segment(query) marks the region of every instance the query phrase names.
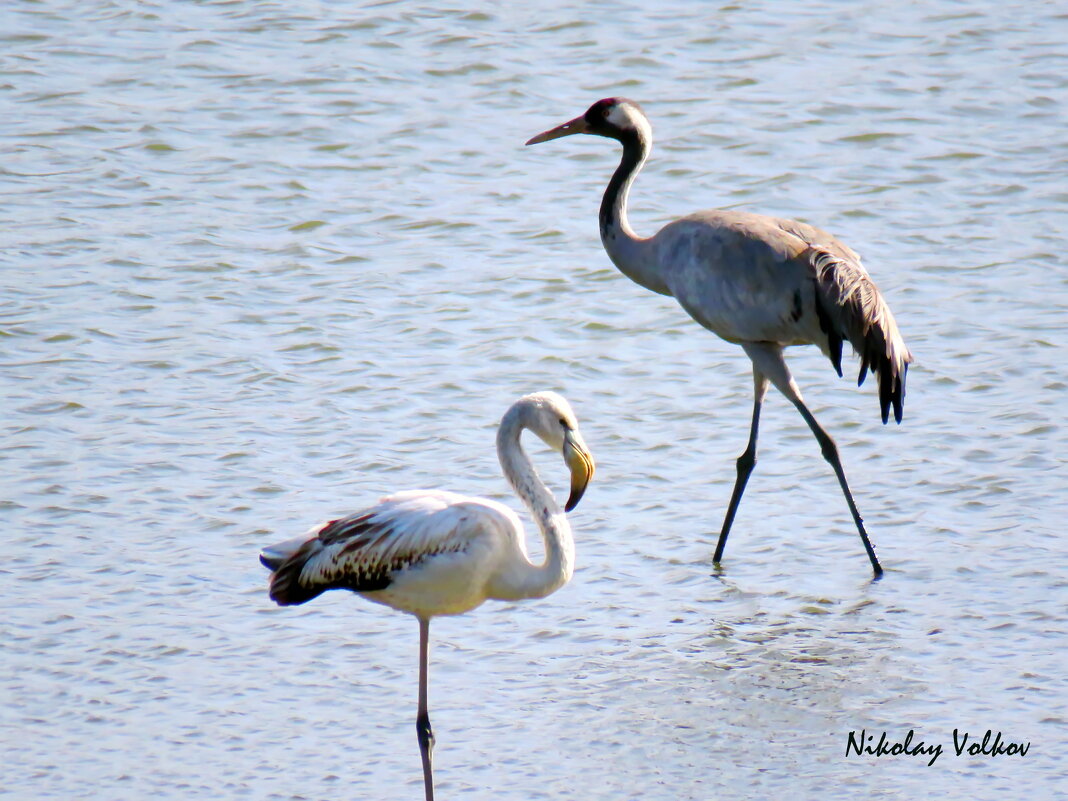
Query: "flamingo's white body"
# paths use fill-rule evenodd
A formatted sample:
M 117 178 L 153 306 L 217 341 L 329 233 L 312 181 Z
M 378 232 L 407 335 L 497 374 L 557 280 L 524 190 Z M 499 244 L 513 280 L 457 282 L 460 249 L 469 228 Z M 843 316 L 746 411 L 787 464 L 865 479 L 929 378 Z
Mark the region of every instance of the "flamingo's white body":
M 820 444 L 823 455 L 833 467 L 876 575 L 883 573 L 845 479 L 835 443 L 811 415 L 783 358 L 784 347 L 813 343 L 822 349 L 841 376 L 842 341 L 849 341 L 861 358 L 860 383 L 870 368 L 878 377 L 882 420 L 886 423 L 891 406 L 896 420 L 901 421 L 907 368 L 912 359 L 889 308 L 854 251 L 825 231 L 800 222 L 740 211 L 716 210 L 697 212 L 669 223 L 652 237 L 637 237 L 626 218 L 629 189 L 648 156 L 652 141 L 652 127 L 638 104 L 624 98 L 608 98 L 594 103 L 584 114 L 532 138 L 528 145 L 579 133 L 598 135 L 618 140 L 623 146 L 623 157 L 604 194 L 599 215 L 602 242 L 610 258 L 622 273 L 649 290 L 674 297 L 697 322 L 729 342 L 741 345 L 753 363 L 754 405 L 748 448 L 737 461 L 737 477 L 713 560 L 718 563 L 755 459 L 760 409 L 770 382 L 796 406 Z
M 349 589 L 372 601 L 415 615 L 420 621 L 420 683 L 417 728 L 423 761 L 425 790 L 428 801 L 433 798 L 431 755 L 434 742 L 427 709 L 429 621 L 432 616 L 462 614 L 489 599 L 514 600 L 547 596 L 569 580 L 574 570 L 574 548 L 566 513 L 579 501 L 594 470 L 594 462 L 578 430 L 575 416 L 564 398 L 550 391 L 521 397 L 504 415 L 497 436 L 498 456 L 507 479 L 534 516 L 544 539 L 547 560 L 541 565 L 532 565 L 527 555 L 523 525 L 514 511 L 496 501 L 437 490 L 399 492 L 360 512 L 315 527 L 302 536 L 264 549 L 259 559 L 271 570 L 270 595 L 279 605 L 299 605 L 330 589 Z M 562 511 L 521 447 L 519 434 L 528 428 L 564 457 L 572 476 L 570 498 Z

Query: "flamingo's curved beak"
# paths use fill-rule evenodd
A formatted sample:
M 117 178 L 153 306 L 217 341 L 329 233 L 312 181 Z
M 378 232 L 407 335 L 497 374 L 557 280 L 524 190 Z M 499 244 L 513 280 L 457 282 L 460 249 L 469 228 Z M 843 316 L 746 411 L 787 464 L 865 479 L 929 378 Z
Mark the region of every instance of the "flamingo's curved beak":
M 560 125 L 537 135 L 526 142 L 527 146 L 570 135 L 582 133 L 588 133 L 588 126 L 584 116 L 579 116 Z
M 564 438 L 563 454 L 565 462 L 571 473 L 570 495 L 565 505 L 565 512 L 571 512 L 581 499 L 595 471 L 595 464 L 593 458 L 580 433 L 573 429 L 568 429 Z

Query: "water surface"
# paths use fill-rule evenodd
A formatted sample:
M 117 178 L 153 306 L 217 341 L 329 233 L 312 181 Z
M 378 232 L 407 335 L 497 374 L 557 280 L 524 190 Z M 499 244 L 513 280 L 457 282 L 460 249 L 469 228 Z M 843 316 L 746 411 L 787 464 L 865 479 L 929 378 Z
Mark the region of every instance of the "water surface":
M 410 3 L 88 3 L 13 4 L 0 13 L 0 241 L 2 245 L 0 507 L 4 524 L 0 737 L 9 756 L 0 795 L 24 799 L 421 798 L 414 720 L 417 628 L 413 620 L 337 592 L 301 609 L 276 609 L 267 598 L 257 548 L 403 488 L 442 487 L 510 500 L 492 449 L 495 421 L 518 394 L 553 387 L 573 401 L 599 468 L 575 515 L 578 573 L 565 589 L 539 602 L 496 604 L 433 625 L 432 703 L 440 796 L 478 799 L 928 797 L 1056 797 L 1064 777 L 1067 615 L 1064 542 L 1066 270 L 1066 18 L 1055 3 L 923 3 L 589 4 L 482 10 Z M 722 206 L 795 217 L 831 229 L 861 252 L 915 352 L 903 426 L 881 426 L 874 388 L 839 379 L 816 349 L 794 349 L 789 360 L 815 414 L 834 435 L 887 576 L 874 584 L 836 482 L 800 417 L 774 394 L 764 409 L 760 457 L 720 572 L 710 558 L 747 431 L 752 386 L 745 354 L 697 327 L 673 302 L 634 286 L 609 264 L 597 240 L 596 205 L 619 155 L 610 141 L 581 137 L 524 149 L 525 139 L 616 93 L 642 102 L 658 139 L 632 199 L 632 222 L 641 234 L 696 208 Z M 947 751 L 939 760 L 845 756 L 849 730 L 904 735 L 910 728 Z M 954 757 L 953 728 L 1031 742 L 1027 757 Z M 562 489 L 559 460 L 537 451 L 544 476 Z

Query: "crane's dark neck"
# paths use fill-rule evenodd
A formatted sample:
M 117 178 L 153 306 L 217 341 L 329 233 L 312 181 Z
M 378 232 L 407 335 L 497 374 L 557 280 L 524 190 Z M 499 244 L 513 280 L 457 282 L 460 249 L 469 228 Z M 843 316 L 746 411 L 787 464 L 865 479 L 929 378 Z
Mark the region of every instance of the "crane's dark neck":
M 630 187 L 649 154 L 650 144 L 636 132 L 630 131 L 621 135 L 619 140 L 623 146 L 623 154 L 620 162 L 611 179 L 602 199 L 599 216 L 602 239 L 620 232 L 632 238 L 636 236 L 631 229 L 627 217 L 627 204 Z
M 627 216 L 627 205 L 630 188 L 636 176 L 641 169 L 651 149 L 651 141 L 636 129 L 620 133 L 618 138 L 623 146 L 622 158 L 610 181 L 602 199 L 599 216 L 601 238 L 606 251 L 613 262 L 627 277 L 644 287 L 660 294 L 670 294 L 664 283 L 654 256 L 651 240 L 639 237 L 630 226 Z

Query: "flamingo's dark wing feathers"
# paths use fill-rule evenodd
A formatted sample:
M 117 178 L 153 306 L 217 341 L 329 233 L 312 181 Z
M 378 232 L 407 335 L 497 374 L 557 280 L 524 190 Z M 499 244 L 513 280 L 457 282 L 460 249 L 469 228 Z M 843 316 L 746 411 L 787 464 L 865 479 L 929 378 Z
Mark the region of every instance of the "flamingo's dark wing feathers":
M 465 496 L 439 491 L 411 491 L 389 496 L 369 509 L 317 526 L 301 537 L 264 549 L 260 559 L 271 570 L 270 597 L 281 605 L 301 604 L 330 589 L 345 589 L 361 592 L 383 590 L 390 585 L 395 573 L 436 555 L 462 551 L 472 542 L 478 526 L 470 499 Z

